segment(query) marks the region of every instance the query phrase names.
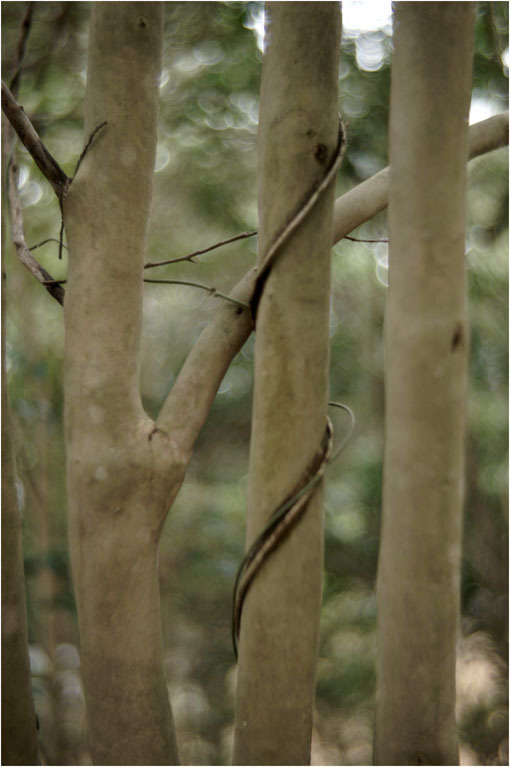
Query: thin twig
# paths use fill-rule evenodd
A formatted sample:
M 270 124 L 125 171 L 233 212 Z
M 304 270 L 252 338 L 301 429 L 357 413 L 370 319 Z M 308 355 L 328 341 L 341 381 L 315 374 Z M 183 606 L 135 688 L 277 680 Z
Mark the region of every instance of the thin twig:
M 198 250 L 184 256 L 157 262 L 149 262 L 144 265 L 144 269 L 147 269 L 164 265 L 187 261 L 194 263 L 192 259 L 196 256 L 209 252 L 222 246 L 239 240 L 248 238 L 257 235 L 257 231 L 251 231 L 249 232 L 244 232 L 222 241 L 216 243 L 203 249 Z
M 56 238 L 50 237 L 34 245 L 28 247 L 32 251 L 50 242 L 54 242 L 59 243 L 60 241 Z M 63 248 L 67 250 L 67 246 L 63 244 Z
M 360 238 L 344 235 L 343 239 L 349 240 L 350 241 L 366 243 L 386 243 L 386 244 L 390 241 L 386 238 L 378 239 L 370 239 Z
M 50 294 L 54 298 L 63 306 L 65 293 L 59 282 L 53 280 L 52 276 L 38 263 L 31 253 L 26 243 L 24 232 L 23 218 L 18 189 L 18 166 L 12 161 L 8 169 L 8 196 L 11 221 L 11 232 L 12 240 L 18 255 L 19 259 L 23 264 L 39 282 L 44 285 Z
M 77 162 L 74 175 L 68 182 L 68 187 L 72 182 L 74 177 L 77 173 L 81 163 L 88 151 L 96 135 L 101 129 L 107 125 L 107 121 L 104 121 L 93 130 L 80 155 Z M 62 260 L 62 250 L 66 247 L 63 242 L 65 228 L 64 221 L 64 217 L 62 199 L 60 198 L 61 223 L 58 244 L 59 244 L 58 253 L 58 259 Z
M 25 54 L 26 46 L 31 27 L 34 2 L 27 2 L 21 25 L 16 51 L 16 70 L 11 80 L 10 87 L 12 93 L 16 98 L 19 91 L 20 80 L 21 76 L 23 59 Z
M 81 163 L 89 149 L 95 137 L 100 130 L 107 125 L 107 121 L 104 121 L 95 128 L 92 132 L 80 155 L 75 168 L 74 176 L 76 176 Z
M 6 85 L 2 81 L 2 110 L 39 168 L 51 185 L 60 202 L 69 183 L 69 179 L 62 169 L 43 144 L 31 122 Z
M 163 279 L 159 280 L 148 279 L 144 279 L 143 282 L 154 284 L 174 284 L 195 287 L 204 290 L 210 294 L 211 296 L 220 298 L 233 304 L 246 309 L 250 308 L 248 304 L 233 298 L 219 291 L 214 287 L 192 281 Z M 50 278 L 41 281 L 47 287 L 65 284 L 67 281 L 65 278 L 61 280 Z
M 257 231 L 241 233 L 230 238 L 216 243 L 203 249 L 195 251 L 186 255 L 162 261 L 154 262 L 149 262 L 144 265 L 144 269 L 154 268 L 155 267 L 187 261 L 193 263 L 197 263 L 192 259 L 196 256 L 206 253 L 229 243 L 258 235 Z M 344 236 L 345 239 L 357 242 L 374 243 L 388 243 L 388 239 L 367 239 L 348 236 Z
M 220 298 L 241 307 L 249 310 L 250 306 L 243 302 L 237 300 L 218 291 L 216 288 L 192 281 L 178 280 L 169 280 L 163 279 L 159 280 L 146 279 L 142 280 L 147 283 L 158 284 L 177 284 L 194 287 L 204 290 L 213 296 Z
M 19 169 L 12 156 L 15 142 L 13 128 L 14 128 L 44 174 L 48 179 L 47 172 L 51 173 L 50 181 L 60 201 L 66 184 L 66 176 L 45 148 L 23 110 L 17 103 L 13 94 L 17 94 L 20 84 L 22 65 L 32 21 L 33 2 L 28 2 L 23 17 L 17 47 L 16 71 L 11 81 L 12 93 L 2 81 L 2 107 L 9 122 L 6 132 L 6 141 L 5 156 L 7 160 L 7 192 L 10 221 L 11 237 L 19 259 L 37 280 L 42 283 L 53 298 L 63 305 L 65 292 L 61 285 L 53 282 L 53 278 L 34 258 L 26 243 L 24 231 L 24 223 L 18 186 L 19 176 Z M 38 156 L 39 160 L 34 156 L 31 146 Z
M 356 220 L 349 220 L 350 231 L 372 218 L 387 206 L 387 188 L 389 167 L 385 169 L 335 200 L 335 222 L 345 220 L 346 214 Z M 508 112 L 502 113 L 470 126 L 469 133 L 470 144 L 469 159 L 476 157 L 494 150 L 500 147 L 508 145 Z M 252 231 L 239 234 L 231 238 L 185 256 L 173 259 L 145 264 L 147 268 L 184 261 L 191 261 L 194 256 L 207 252 L 230 242 L 247 237 L 255 236 L 258 231 Z M 356 238 L 343 234 L 341 224 L 336 222 L 333 245 L 343 239 L 366 242 L 387 243 L 388 239 L 374 240 Z M 361 217 L 357 212 L 362 205 L 370 202 L 370 194 L 376 201 L 376 207 L 366 207 L 366 216 Z M 351 211 L 351 207 L 355 208 L 355 212 Z
M 64 233 L 64 223 L 63 210 L 62 205 L 60 206 L 61 212 L 61 223 L 59 236 L 59 240 L 58 259 L 61 260 L 62 258 L 62 252 L 64 245 L 63 241 Z

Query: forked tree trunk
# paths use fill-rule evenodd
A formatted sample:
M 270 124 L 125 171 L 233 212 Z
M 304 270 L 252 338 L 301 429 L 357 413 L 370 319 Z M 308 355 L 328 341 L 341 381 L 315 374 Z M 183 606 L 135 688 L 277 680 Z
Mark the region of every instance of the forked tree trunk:
M 253 327 L 249 311 L 229 302 L 220 308 L 191 351 L 155 423 L 143 412 L 139 388 L 139 352 L 142 310 L 142 282 L 156 143 L 158 83 L 163 27 L 163 3 L 95 3 L 92 9 L 84 130 L 88 147 L 63 206 L 69 249 L 69 269 L 65 303 L 65 424 L 70 551 L 78 615 L 90 747 L 95 764 L 178 764 L 177 746 L 164 672 L 157 565 L 157 549 L 164 521 L 180 488 L 193 447 L 224 374 Z M 255 275 L 251 271 L 234 289 L 232 297 L 246 304 L 251 294 Z
M 375 764 L 458 764 L 458 751 L 455 718 L 455 659 L 458 621 L 463 489 L 464 436 L 468 343 L 464 247 L 465 233 L 466 163 L 468 155 L 468 128 L 475 5 L 471 3 L 396 3 L 390 120 L 390 284 L 385 324 L 386 395 L 386 433 L 384 463 L 383 518 L 378 577 L 378 681 L 375 746 Z
M 302 476 L 318 451 L 325 432 L 329 356 L 328 331 L 333 184 L 300 228 L 283 247 L 267 279 L 258 310 L 256 332 L 254 396 L 248 498 L 247 543 L 251 543 Z M 247 595 L 241 620 L 234 756 L 235 764 L 309 764 L 323 559 L 323 498 L 319 487 L 298 525 L 262 567 Z M 267 3 L 266 49 L 262 72 L 258 152 L 259 216 L 259 266 L 272 239 L 302 204 L 304 198 L 324 176 L 336 148 L 338 133 L 337 87 L 340 37 L 339 4 L 315 2 L 287 3 Z
M 157 77 L 162 34 L 161 3 L 98 3 L 93 9 L 86 111 L 86 138 L 106 120 L 92 141 L 63 207 L 71 257 L 66 298 L 66 427 L 71 554 L 78 607 L 90 746 L 96 764 L 176 764 L 177 750 L 164 676 L 156 561 L 161 526 L 182 481 L 191 449 L 227 367 L 251 331 L 249 313 L 230 303 L 222 307 L 191 352 L 155 424 L 143 413 L 138 386 L 138 367 L 143 265 L 155 146 Z M 251 541 L 270 514 L 300 476 L 323 437 L 327 386 L 327 333 L 331 192 L 321 202 L 281 253 L 267 283 L 258 313 L 256 388 L 247 540 Z M 320 498 L 317 492 L 301 524 L 262 571 L 249 594 L 243 615 L 235 759 L 242 763 L 297 763 L 309 761 L 322 543 Z M 336 3 L 271 3 L 268 10 L 273 14 L 261 104 L 261 253 L 323 173 L 337 140 L 336 91 L 339 27 Z M 449 266 L 441 260 L 441 249 L 426 227 L 416 241 L 430 246 L 411 255 L 418 271 L 431 261 L 446 278 L 435 281 L 441 324 L 450 334 L 452 365 L 464 369 L 465 339 L 461 301 L 447 318 L 443 297 L 449 295 Z M 388 663 L 381 677 L 378 742 L 397 742 L 405 718 L 395 711 L 399 732 L 391 731 L 391 675 L 402 661 L 401 643 L 392 648 L 391 602 L 381 610 L 381 636 Z M 377 188 L 368 182 L 339 200 L 336 240 L 386 205 L 386 173 L 382 173 Z M 438 160 L 419 168 L 429 186 L 441 164 L 461 183 L 464 175 L 457 151 L 465 162 L 463 123 L 457 149 L 445 151 L 437 137 Z M 395 520 L 385 524 L 385 562 L 381 560 L 381 593 L 392 588 L 392 533 L 415 529 L 396 507 Z M 452 701 L 448 684 L 431 706 L 437 722 Z M 235 298 L 247 302 L 252 294 L 254 275 L 249 273 L 236 289 Z M 431 126 L 423 116 L 423 145 L 436 128 L 438 105 L 433 106 Z M 445 514 L 443 532 L 458 530 L 458 516 Z M 428 758 L 409 726 L 416 760 Z M 414 651 L 428 648 L 417 642 L 405 667 L 412 679 Z M 443 540 L 433 534 L 427 546 L 435 554 Z M 436 19 L 438 3 L 427 3 L 425 15 Z M 454 103 L 449 76 L 446 80 L 448 109 Z M 13 500 L 12 469 L 3 471 Z M 404 167 L 420 155 L 408 147 Z M 417 704 L 413 721 L 429 721 Z M 447 246 L 457 269 L 460 252 Z M 445 414 L 455 397 L 447 387 Z M 410 564 L 397 559 L 397 577 Z M 444 742 L 451 734 L 450 724 L 438 734 Z M 468 15 L 464 4 L 459 4 L 462 27 Z M 436 569 L 445 574 L 443 550 Z M 29 700 L 23 716 L 30 728 L 30 706 Z M 441 456 L 450 456 L 447 444 L 440 443 Z M 453 566 L 445 577 L 455 581 L 457 571 Z M 419 576 L 428 564 L 418 557 Z M 430 614 L 425 611 L 422 624 L 430 627 Z M 419 457 L 431 457 L 436 443 Z M 19 732 L 24 732 L 23 718 L 17 718 Z M 433 521 L 441 515 L 431 504 Z M 467 74 L 460 56 L 458 71 Z M 25 743 L 33 752 L 35 737 Z M 428 294 L 415 304 L 427 305 Z
M 164 518 L 182 479 L 176 447 L 166 433 L 157 430 L 142 409 L 139 392 L 138 365 L 142 309 L 142 277 L 156 144 L 158 83 L 163 27 L 163 3 L 94 3 L 92 7 L 85 113 L 85 137 L 89 137 L 98 126 L 107 121 L 92 141 L 69 191 L 64 210 L 69 249 L 69 271 L 65 303 L 65 417 L 70 546 L 74 586 L 77 601 L 90 750 L 95 764 L 177 764 L 175 736 L 164 675 L 157 566 L 157 545 Z

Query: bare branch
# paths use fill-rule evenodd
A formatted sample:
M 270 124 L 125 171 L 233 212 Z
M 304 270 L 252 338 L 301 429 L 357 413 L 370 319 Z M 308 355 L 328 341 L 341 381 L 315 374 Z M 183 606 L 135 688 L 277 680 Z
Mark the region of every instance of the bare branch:
M 47 238 L 40 242 L 34 245 L 28 247 L 32 251 L 50 242 L 54 242 L 60 245 L 60 240 L 56 238 L 50 237 L 51 238 Z M 67 246 L 63 244 L 62 243 L 62 247 L 67 250 Z
M 386 168 L 335 200 L 333 244 L 346 237 L 347 233 L 369 220 L 387 206 L 388 194 L 389 168 Z M 17 171 L 14 165 L 9 172 L 9 195 L 12 211 L 13 241 L 21 261 L 59 302 L 63 303 L 64 290 L 61 286 L 66 280 L 56 281 L 33 257 L 24 239 L 22 214 L 16 182 L 12 193 L 13 176 Z M 469 128 L 469 155 L 470 159 L 508 144 L 508 113 L 502 113 L 475 124 Z M 179 258 L 158 262 L 147 263 L 144 268 L 148 268 L 182 261 L 191 261 L 193 257 L 238 240 L 254 236 L 258 232 L 245 232 Z M 251 295 L 246 292 L 246 285 L 250 284 L 254 285 L 253 269 L 243 279 L 243 300 L 239 295 L 237 303 L 245 304 L 250 302 Z M 232 355 L 232 359 L 251 333 L 251 324 L 247 334 L 238 336 L 239 345 Z M 223 323 L 214 318 L 209 327 L 211 331 L 214 324 L 223 333 Z M 17 108 L 31 126 L 22 109 L 16 104 Z M 225 319 L 224 307 L 218 313 Z M 200 286 L 212 293 L 212 289 L 207 286 Z M 2 101 L 5 86 L 2 82 Z M 228 316 L 233 318 L 235 313 L 231 311 Z
M 167 430 L 172 429 L 184 449 L 191 450 L 195 440 L 204 422 L 221 381 L 230 364 L 253 330 L 250 313 L 242 309 L 227 305 L 221 307 L 189 353 L 188 357 L 159 415 L 158 426 Z M 367 221 L 387 206 L 389 169 L 387 168 L 337 199 L 334 211 L 334 244 L 342 239 L 351 231 Z M 503 113 L 471 126 L 469 132 L 471 158 L 508 144 L 508 113 Z M 243 303 L 250 303 L 256 282 L 256 270 L 251 269 L 232 291 L 231 297 Z
M 81 153 L 77 162 L 74 174 L 76 176 L 77 173 L 81 164 L 89 149 L 92 144 L 95 137 L 99 131 L 107 125 L 107 121 L 103 121 L 103 122 L 96 126 L 89 137 L 87 142 L 84 147 Z
M 55 282 L 52 277 L 36 260 L 31 253 L 25 241 L 23 218 L 20 200 L 18 190 L 18 168 L 16 164 L 12 162 L 9 167 L 8 172 L 8 195 L 11 220 L 11 232 L 12 240 L 16 249 L 19 259 L 38 281 L 42 283 L 53 298 L 63 305 L 65 292 L 59 283 Z
M 334 211 L 333 238 L 334 244 L 341 240 L 347 234 L 362 224 L 371 219 L 378 213 L 387 207 L 388 202 L 389 168 L 387 167 L 335 200 Z M 470 126 L 469 131 L 469 159 L 499 148 L 508 144 L 508 112 L 502 113 Z
M 218 311 L 211 322 L 205 329 L 191 350 L 163 407 L 157 421 L 157 426 L 171 432 L 173 437 L 185 451 L 190 452 L 207 416 L 219 386 L 233 359 L 251 334 L 253 327 L 250 311 L 239 305 L 225 304 Z M 247 304 L 253 292 L 256 276 L 256 269 L 251 269 L 236 286 L 229 297 L 239 304 Z
M 23 16 L 16 51 L 16 70 L 11 80 L 10 89 L 13 95 L 17 97 L 20 81 L 23 61 L 27 42 L 31 27 L 34 2 L 28 2 Z
M 487 119 L 474 124 L 469 127 L 469 160 L 478 156 L 508 145 L 509 141 L 509 113 L 505 112 L 493 116 Z
M 51 275 L 38 263 L 31 253 L 25 241 L 23 216 L 18 188 L 18 166 L 12 159 L 11 155 L 14 145 L 14 137 L 13 128 L 19 133 L 16 123 L 9 118 L 9 114 L 5 111 L 10 123 L 5 125 L 5 140 L 3 157 L 7 160 L 7 180 L 9 211 L 11 227 L 11 237 L 19 258 L 26 267 L 59 303 L 63 305 L 65 292 L 61 285 L 53 282 Z M 11 82 L 11 88 L 15 94 L 19 88 L 22 64 L 32 20 L 33 2 L 28 2 L 22 21 L 17 47 L 16 64 L 16 71 Z M 25 121 L 39 142 L 38 137 L 21 107 L 17 104 L 13 95 L 2 81 L 2 107 L 4 107 L 4 90 L 6 103 L 18 120 L 24 118 L 21 127 L 26 128 Z
M 35 162 L 52 187 L 60 201 L 69 183 L 69 178 L 60 167 L 41 141 L 31 122 L 6 85 L 2 81 L 2 108 L 4 113 Z
M 386 238 L 376 239 L 372 239 L 353 237 L 345 234 L 344 239 L 355 242 L 368 243 L 378 243 L 378 244 L 382 243 L 386 244 L 390 241 Z
M 387 197 L 389 174 L 389 168 L 386 168 L 340 197 L 335 202 L 334 227 L 334 244 L 343 238 L 355 241 L 375 243 L 385 243 L 386 239 L 362 239 L 346 236 L 348 232 L 370 219 L 387 206 Z M 469 155 L 470 159 L 508 144 L 508 113 L 502 113 L 472 125 L 469 130 Z M 144 269 L 187 261 L 194 263 L 193 258 L 230 243 L 257 235 L 257 231 L 250 231 L 239 234 L 183 256 L 156 262 L 149 262 L 144 265 Z M 358 219 L 364 205 L 365 218 L 353 222 L 353 218 Z M 359 204 L 362 198 L 363 205 Z
M 214 297 L 222 298 L 222 299 L 248 310 L 250 309 L 249 304 L 241 302 L 232 297 L 222 293 L 212 286 L 205 285 L 194 281 L 163 279 L 158 280 L 148 279 L 144 279 L 144 283 L 159 284 L 178 284 L 198 288 L 204 290 Z
M 252 237 L 256 235 L 258 231 L 251 231 L 249 232 L 244 232 L 222 241 L 218 242 L 203 249 L 198 250 L 184 256 L 157 262 L 149 262 L 144 265 L 144 269 L 147 269 L 159 266 L 181 262 L 185 261 L 189 261 L 193 263 L 193 257 L 204 254 L 232 242 Z

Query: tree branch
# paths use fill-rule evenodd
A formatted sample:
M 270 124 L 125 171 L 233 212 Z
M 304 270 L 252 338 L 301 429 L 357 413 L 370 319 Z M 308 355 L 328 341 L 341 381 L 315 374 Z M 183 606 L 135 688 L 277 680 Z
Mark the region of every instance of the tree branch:
M 6 85 L 2 80 L 2 110 L 24 145 L 45 177 L 51 185 L 58 199 L 61 200 L 69 182 L 69 178 L 64 172 L 43 144 L 31 122 Z
M 254 231 L 250 231 L 248 232 L 244 232 L 229 238 L 213 244 L 205 248 L 195 251 L 184 256 L 178 257 L 171 259 L 155 262 L 149 262 L 144 265 L 144 269 L 147 269 L 170 264 L 187 261 L 194 263 L 193 258 L 196 256 L 204 254 L 227 244 L 237 241 L 255 236 L 258 232 Z
M 250 308 L 249 304 L 244 303 L 217 290 L 215 287 L 206 285 L 192 281 L 184 280 L 180 280 L 162 279 L 158 280 L 152 279 L 144 279 L 144 283 L 161 284 L 178 284 L 193 287 L 204 290 L 214 297 L 217 297 L 241 307 L 249 310 Z
M 222 306 L 202 333 L 190 352 L 164 405 L 157 420 L 157 426 L 171 433 L 173 437 L 184 451 L 190 452 L 208 414 L 218 388 L 233 359 L 242 347 L 253 330 L 253 325 L 250 310 L 229 303 Z M 247 304 L 253 292 L 257 270 L 253 267 L 235 287 L 231 293 L 231 299 Z
M 508 145 L 509 141 L 509 113 L 505 112 L 496 115 L 474 124 L 469 127 L 469 160 L 478 156 L 502 147 Z
M 333 243 L 337 243 L 347 234 L 362 224 L 371 219 L 378 213 L 387 207 L 388 201 L 389 175 L 390 169 L 387 167 L 335 200 L 334 210 Z M 493 116 L 469 127 L 469 159 L 499 148 L 508 144 L 508 138 L 509 116 L 507 112 Z
M 389 177 L 389 168 L 386 168 L 340 197 L 335 202 L 334 225 L 334 244 L 342 238 L 366 242 L 382 242 L 388 240 L 369 240 L 349 237 L 342 233 L 350 231 L 371 218 L 386 207 Z M 501 113 L 471 126 L 469 130 L 470 147 L 469 155 L 470 159 L 508 144 L 508 113 Z M 230 243 L 257 235 L 258 231 L 250 231 L 239 234 L 183 256 L 156 262 L 149 262 L 144 265 L 144 269 L 187 261 L 194 263 L 193 258 Z M 353 223 L 352 218 L 359 219 L 360 208 L 364 208 L 367 215 L 363 220 Z
M 65 292 L 61 285 L 55 282 L 52 277 L 36 260 L 33 256 L 28 247 L 25 240 L 23 218 L 18 189 L 18 166 L 13 162 L 11 162 L 8 169 L 8 192 L 9 208 L 11 220 L 11 237 L 20 261 L 31 273 L 61 305 L 63 305 Z
M 18 188 L 18 167 L 11 157 L 15 141 L 12 121 L 2 126 L 5 130 L 3 135 L 4 145 L 3 157 L 6 161 L 7 169 L 7 184 L 8 204 L 11 228 L 11 238 L 15 247 L 20 260 L 36 278 L 61 305 L 63 305 L 65 291 L 59 284 L 54 282 L 50 274 L 44 269 L 40 265 L 33 256 L 25 241 L 23 216 Z M 23 17 L 17 46 L 16 65 L 16 70 L 11 82 L 11 100 L 26 118 L 23 111 L 16 103 L 14 97 L 18 91 L 20 84 L 22 65 L 32 21 L 34 2 L 28 2 Z M 4 86 L 2 82 L 2 105 L 4 100 Z M 6 87 L 6 98 L 8 98 L 7 89 Z
M 249 312 L 233 306 L 222 306 L 192 348 L 159 415 L 158 426 L 172 432 L 184 448 L 191 450 L 206 418 L 219 386 L 231 362 L 251 334 L 253 326 Z M 333 245 L 344 238 L 349 232 L 369 220 L 388 205 L 389 167 L 382 171 L 335 200 Z M 470 159 L 508 144 L 508 113 L 502 113 L 474 125 L 469 128 L 469 155 Z M 256 269 L 251 269 L 233 289 L 231 297 L 243 303 L 250 303 L 256 282 Z
M 10 84 L 10 89 L 14 97 L 17 98 L 21 76 L 23 61 L 27 42 L 31 27 L 32 21 L 34 2 L 28 2 L 23 16 L 16 51 L 16 69 Z

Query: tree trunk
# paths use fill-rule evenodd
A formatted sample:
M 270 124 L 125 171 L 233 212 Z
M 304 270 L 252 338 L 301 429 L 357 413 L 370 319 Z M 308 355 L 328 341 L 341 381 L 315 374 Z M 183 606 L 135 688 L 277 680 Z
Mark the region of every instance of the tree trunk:
M 17 497 L 15 461 L 11 437 L 10 412 L 5 369 L 5 322 L 2 322 L 2 533 L 2 752 L 2 765 L 38 765 L 38 750 L 36 728 L 36 717 L 33 703 L 28 648 L 28 639 L 20 514 Z
M 375 750 L 376 764 L 458 764 L 458 751 L 455 718 L 455 655 L 458 623 L 463 487 L 464 435 L 468 345 L 464 248 L 466 175 L 473 36 L 475 6 L 471 3 L 396 3 L 390 127 L 390 157 L 391 167 L 389 213 L 390 245 L 390 284 L 385 325 L 386 383 L 386 436 L 384 462 L 382 534 L 378 575 L 378 681 Z
M 246 545 L 250 545 L 266 524 L 269 517 L 301 479 L 319 449 L 325 433 L 329 353 L 328 328 L 333 185 L 324 194 L 311 214 L 282 248 L 267 278 L 258 309 Z M 247 594 L 241 621 L 234 758 L 236 764 L 309 764 L 323 561 L 323 526 L 322 491 L 318 487 L 297 527 L 263 566 Z M 337 90 L 340 31 L 340 19 L 338 3 L 273 3 L 265 5 L 268 19 L 262 76 L 259 129 L 259 266 L 273 238 L 296 211 L 315 184 L 323 178 L 334 153 L 338 135 Z
M 1 496 L 2 612 L 1 632 L 2 670 L 1 688 L 2 716 L 1 734 L 2 738 L 2 765 L 31 765 L 39 763 L 35 712 L 32 691 L 28 646 L 28 636 L 22 541 L 21 519 L 16 486 L 16 464 L 12 439 L 11 422 L 5 354 L 6 304 L 4 284 L 5 275 L 2 263 L 1 340 L 1 405 L 2 411 L 1 446 L 2 488 Z M 8 168 L 10 151 L 13 144 L 13 132 L 11 126 L 2 120 L 2 157 L 4 168 Z M 2 262 L 5 252 L 4 246 L 5 226 L 2 226 Z M 4 207 L 2 213 L 2 224 L 4 224 Z
M 93 139 L 69 191 L 64 209 L 69 248 L 69 271 L 65 303 L 66 342 L 65 353 L 65 412 L 70 548 L 81 641 L 82 666 L 91 753 L 96 764 L 177 764 L 176 742 L 164 673 L 157 566 L 157 546 L 163 521 L 180 484 L 185 464 L 171 439 L 144 414 L 139 395 L 138 366 L 142 305 L 142 277 L 156 144 L 158 82 L 163 28 L 163 4 L 135 2 L 131 3 L 95 3 L 92 9 L 85 114 L 85 134 L 88 138 L 100 124 L 108 122 Z
M 252 330 L 250 312 L 231 302 L 221 307 L 190 353 L 155 423 L 144 413 L 141 402 L 138 376 L 142 306 L 143 268 L 156 145 L 157 102 L 163 23 L 163 3 L 94 3 L 91 20 L 85 118 L 86 152 L 63 205 L 69 250 L 69 268 L 65 304 L 65 423 L 70 549 L 81 642 L 82 671 L 86 702 L 90 751 L 96 764 L 178 764 L 177 746 L 165 679 L 160 619 L 157 549 L 164 520 L 181 486 L 194 443 L 227 368 Z M 233 291 L 233 297 L 245 304 L 253 290 L 254 275 L 251 271 Z

